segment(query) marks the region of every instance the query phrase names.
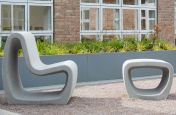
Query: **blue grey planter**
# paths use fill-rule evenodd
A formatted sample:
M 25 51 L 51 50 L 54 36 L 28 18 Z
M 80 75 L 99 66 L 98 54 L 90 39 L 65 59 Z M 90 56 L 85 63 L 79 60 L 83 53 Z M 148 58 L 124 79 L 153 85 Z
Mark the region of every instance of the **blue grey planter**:
M 67 60 L 71 60 L 75 61 L 78 65 L 79 72 L 78 77 L 78 81 L 79 83 L 84 82 L 101 81 L 108 80 L 113 80 L 122 79 L 122 63 L 128 59 L 143 59 L 141 58 L 159 59 L 164 60 L 170 62 L 176 69 L 176 51 L 160 51 L 158 52 L 148 51 L 146 52 L 138 52 L 118 53 L 112 53 L 92 54 L 88 54 L 70 55 L 66 55 L 46 56 L 41 56 L 42 61 L 47 64 Z M 21 77 L 24 87 L 34 87 L 43 86 L 54 85 L 63 84 L 65 81 L 65 77 L 61 77 L 66 75 L 62 74 L 58 74 L 47 77 L 43 76 L 38 76 L 31 74 L 27 67 L 25 63 L 24 58 L 20 58 L 19 61 L 19 65 Z M 140 70 L 134 70 L 131 74 L 135 77 L 151 76 L 161 74 L 160 70 L 142 69 L 138 69 Z M 0 90 L 2 90 L 2 76 L 0 76 Z M 2 58 L 0 58 L 0 63 L 2 66 Z

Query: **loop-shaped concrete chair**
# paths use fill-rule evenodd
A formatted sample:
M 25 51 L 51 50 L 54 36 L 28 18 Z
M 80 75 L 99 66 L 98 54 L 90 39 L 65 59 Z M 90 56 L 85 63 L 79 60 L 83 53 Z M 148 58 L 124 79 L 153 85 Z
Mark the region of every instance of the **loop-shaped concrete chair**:
M 134 98 L 138 98 L 148 100 L 159 100 L 166 99 L 168 96 L 172 85 L 173 79 L 173 75 L 174 71 L 173 66 L 169 63 L 161 60 L 149 59 L 134 59 L 130 60 L 127 60 L 123 65 L 123 77 L 124 81 L 129 97 Z M 137 69 L 138 68 L 153 68 L 162 70 L 162 79 L 160 83 L 156 88 L 152 89 L 140 89 L 136 87 L 135 86 L 132 80 L 131 72 L 133 69 Z
M 7 99 L 9 104 L 67 104 L 71 96 L 76 85 L 78 72 L 77 65 L 72 61 L 66 61 L 53 64 L 49 65 L 44 64 L 40 59 L 36 45 L 36 42 L 34 37 L 31 33 L 27 32 L 21 32 L 17 33 L 13 33 L 10 37 L 8 37 L 5 47 L 5 55 L 3 61 L 3 69 L 2 71 L 3 85 Z M 61 91 L 45 92 L 31 92 L 24 89 L 21 82 L 18 67 L 18 52 L 22 47 L 24 55 L 24 56 L 27 66 L 32 73 L 41 76 L 51 74 L 64 72 L 67 76 L 67 78 L 65 86 Z

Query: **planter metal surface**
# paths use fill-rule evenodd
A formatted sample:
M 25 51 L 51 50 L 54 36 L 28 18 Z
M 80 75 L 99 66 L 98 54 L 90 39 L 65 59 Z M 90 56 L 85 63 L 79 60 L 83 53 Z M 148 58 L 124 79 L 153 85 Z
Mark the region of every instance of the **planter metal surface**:
M 68 60 L 72 60 L 76 62 L 78 66 L 78 83 L 85 82 L 101 81 L 112 80 L 122 79 L 122 66 L 124 62 L 128 59 L 141 59 L 145 58 L 152 59 L 158 59 L 166 61 L 172 64 L 175 70 L 176 66 L 176 51 L 148 51 L 146 52 L 137 52 L 117 53 L 109 53 L 91 54 L 87 54 L 69 55 L 65 55 L 45 56 L 41 56 L 41 59 L 44 63 L 49 64 L 60 61 Z M 53 75 L 49 77 L 35 77 L 35 75 L 31 75 L 31 74 L 27 68 L 23 57 L 20 57 L 19 62 L 19 69 L 22 81 L 25 84 L 24 87 L 35 87 L 52 85 L 56 85 L 65 83 L 66 77 L 67 76 L 63 74 L 59 74 Z M 144 68 L 146 69 L 139 69 L 135 70 L 132 72 L 132 76 L 137 77 L 152 76 L 156 75 L 161 74 L 161 70 L 148 69 Z M 2 76 L 0 73 L 0 90 L 2 90 Z M 0 58 L 0 64 L 2 65 L 2 58 Z M 1 74 L 2 72 L 2 67 L 1 65 L 0 68 Z M 62 76 L 64 77 L 59 77 Z

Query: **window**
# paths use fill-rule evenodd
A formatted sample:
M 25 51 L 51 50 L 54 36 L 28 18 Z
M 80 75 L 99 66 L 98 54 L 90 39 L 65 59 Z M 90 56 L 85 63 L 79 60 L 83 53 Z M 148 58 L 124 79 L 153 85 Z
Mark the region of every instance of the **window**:
M 124 9 L 123 12 L 123 29 L 126 30 L 137 30 L 138 28 L 138 22 L 137 24 L 138 20 L 138 11 L 134 9 Z
M 43 36 L 43 38 L 49 36 L 50 40 L 53 41 L 53 0 L 12 0 L 7 0 L 3 1 L 0 1 L 0 32 L 1 36 L 0 37 L 2 43 L 2 36 L 6 36 L 5 37 L 9 36 L 11 32 L 20 31 L 29 31 L 31 32 L 38 38 L 37 36 Z
M 81 0 L 82 3 L 98 3 L 100 1 L 98 0 Z
M 98 9 L 96 8 L 83 8 L 81 11 L 81 30 L 85 31 L 83 30 L 92 31 L 96 31 L 98 28 L 98 15 L 97 17 L 98 13 Z
M 25 6 L 23 5 L 14 5 L 13 8 L 14 8 L 13 13 L 13 25 L 14 23 L 13 27 L 15 31 L 24 31 L 25 29 Z
M 155 10 L 149 10 L 149 28 L 150 30 L 154 30 L 155 24 Z
M 108 4 L 119 4 L 121 2 L 118 0 L 103 0 L 103 3 Z
M 109 9 L 105 8 L 103 11 L 103 23 L 104 21 L 103 26 L 103 30 L 119 30 L 120 28 L 120 21 L 119 16 L 120 18 L 119 9 Z
M 81 11 L 82 15 L 81 19 L 82 21 L 81 26 L 82 30 L 90 30 L 90 9 L 84 9 L 83 11 L 82 9 L 82 13 Z
M 30 28 L 31 32 L 32 30 L 36 31 L 47 30 L 51 30 L 51 18 L 50 20 L 51 14 L 51 7 L 47 6 L 32 6 L 31 4 L 30 9 Z
M 2 10 L 1 15 L 1 30 L 4 31 L 11 31 L 12 29 L 12 28 L 11 24 L 12 26 L 11 21 L 11 5 L 2 5 L 1 8 L 1 12 Z
M 149 6 L 154 5 L 155 5 L 156 1 L 154 0 L 141 0 L 141 4 L 144 5 L 151 5 Z
M 123 4 L 126 5 L 137 5 L 138 4 L 138 0 L 123 0 Z
M 156 7 L 156 0 L 81 0 L 81 7 L 80 5 L 81 11 L 81 22 L 80 20 L 81 26 L 81 30 L 80 34 L 81 38 L 86 36 L 90 36 L 87 38 L 93 37 L 99 40 L 115 38 L 123 38 L 131 36 L 131 37 L 135 37 L 139 39 L 141 39 L 145 36 L 154 31 L 154 27 L 157 22 L 156 21 L 157 16 L 156 15 L 157 8 Z

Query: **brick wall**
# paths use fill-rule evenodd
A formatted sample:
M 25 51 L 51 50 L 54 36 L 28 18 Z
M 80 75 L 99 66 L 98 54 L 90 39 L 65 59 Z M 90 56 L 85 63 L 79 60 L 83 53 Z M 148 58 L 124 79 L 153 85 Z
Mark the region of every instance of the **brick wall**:
M 174 0 L 169 0 L 171 1 L 165 0 L 158 0 L 158 24 L 161 29 L 161 33 L 160 31 L 159 37 L 164 38 L 162 39 L 166 39 L 172 42 L 174 42 Z
M 54 0 L 54 37 L 55 41 L 62 42 L 75 42 L 80 41 L 80 0 Z
M 55 0 L 54 3 L 54 35 L 55 41 L 70 42 L 75 42 L 80 40 L 80 0 Z M 172 0 L 168 2 L 168 0 L 158 0 L 158 22 L 159 26 L 161 29 L 161 31 L 159 35 L 160 38 L 166 39 L 172 42 L 174 42 L 174 35 L 175 37 L 174 30 L 175 30 L 174 25 L 174 0 Z M 104 29 L 107 29 L 112 28 L 112 21 L 108 22 L 107 23 L 111 26 L 109 27 L 108 27 L 104 25 Z M 90 25 L 90 28 L 95 29 L 95 26 L 96 21 L 94 20 L 95 22 L 90 22 L 94 24 L 94 25 Z M 94 17 L 95 19 L 95 10 L 94 13 L 90 14 L 90 17 Z M 134 20 L 129 24 L 133 26 L 132 28 L 134 28 L 135 25 L 131 23 L 134 23 Z M 107 19 L 110 20 L 112 19 Z

